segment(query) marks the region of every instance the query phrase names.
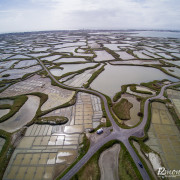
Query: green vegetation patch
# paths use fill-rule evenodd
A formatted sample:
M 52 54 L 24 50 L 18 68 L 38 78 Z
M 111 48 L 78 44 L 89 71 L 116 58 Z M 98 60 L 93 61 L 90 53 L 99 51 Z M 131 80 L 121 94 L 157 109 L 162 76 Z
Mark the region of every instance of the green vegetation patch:
M 0 84 L 0 87 L 4 87 L 6 85 L 4 84 Z
M 140 85 L 147 87 L 153 90 L 157 91 L 157 95 L 159 93 L 161 89 L 164 84 L 162 83 L 165 81 L 170 81 L 166 79 L 165 79 L 161 81 L 155 80 L 151 82 L 145 83 L 141 83 Z
M 0 109 L 11 109 L 11 105 L 7 104 L 2 104 L 1 106 L 0 104 Z
M 9 74 L 6 74 L 2 75 L 2 77 L 9 77 L 11 75 Z
M 87 69 L 88 70 L 96 68 L 101 64 L 99 63 L 93 66 L 78 70 L 79 71 L 75 71 L 66 73 L 59 77 L 58 78 L 57 76 L 58 80 L 67 76 L 69 76 L 75 73 L 80 74 L 84 73 Z M 78 63 L 65 63 L 68 64 L 80 64 Z M 84 62 L 83 61 L 83 63 L 84 63 Z
M 116 59 L 120 59 L 119 58 L 120 55 L 116 53 L 112 50 L 106 47 L 103 48 L 103 49 L 110 54 Z
M 59 125 L 64 124 L 68 122 L 68 118 L 67 117 L 59 116 L 52 116 L 50 117 L 45 117 L 37 118 L 39 119 L 35 120 L 35 123 L 40 124 L 46 124 L 55 125 Z
M 127 85 L 123 85 L 122 87 L 121 85 L 121 91 L 116 93 L 114 97 L 113 96 L 113 101 L 116 102 L 120 99 L 122 94 L 126 92 L 127 88 Z
M 122 98 L 119 102 L 115 104 L 112 108 L 115 114 L 119 119 L 124 120 L 129 120 L 131 118 L 130 115 L 130 110 L 133 106 L 132 102 L 131 104 L 127 99 Z
M 135 85 L 131 85 L 133 86 L 130 86 L 130 90 L 134 92 L 144 94 L 153 95 L 153 93 L 149 91 L 147 91 L 137 90 L 136 86 Z

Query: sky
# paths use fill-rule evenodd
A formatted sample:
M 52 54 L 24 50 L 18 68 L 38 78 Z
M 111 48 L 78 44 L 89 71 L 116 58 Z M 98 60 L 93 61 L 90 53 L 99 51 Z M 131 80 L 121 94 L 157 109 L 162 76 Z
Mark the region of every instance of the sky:
M 11 32 L 41 31 L 46 30 L 61 30 L 84 29 L 105 29 L 109 30 L 130 29 L 151 29 L 174 30 L 180 30 L 180 0 L 0 0 L 0 33 Z

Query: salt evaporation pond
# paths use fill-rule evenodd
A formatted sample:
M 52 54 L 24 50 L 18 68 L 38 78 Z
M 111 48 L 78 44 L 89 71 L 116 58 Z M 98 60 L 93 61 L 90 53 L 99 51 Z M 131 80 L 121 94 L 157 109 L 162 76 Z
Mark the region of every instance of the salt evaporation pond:
M 38 63 L 37 60 L 23 60 L 25 61 L 20 61 L 19 63 L 14 66 L 14 68 L 19 68 L 31 66 L 36 65 Z
M 81 61 L 86 62 L 88 62 L 83 58 L 63 58 L 61 59 L 53 61 L 56 63 L 62 63 L 60 62 L 65 63 L 63 62 L 67 63 L 78 62 L 83 62 Z
M 10 69 L 5 71 L 0 74 L 1 75 L 9 74 L 11 76 L 0 78 L 0 80 L 5 79 L 14 79 L 21 78 L 26 74 L 36 72 L 42 69 L 43 68 L 39 65 L 35 66 L 34 66 L 24 69 Z
M 180 61 L 170 61 L 166 60 L 165 62 L 167 62 L 175 65 L 180 66 Z
M 14 100 L 7 99 L 4 99 L 0 100 L 0 105 L 7 104 L 13 105 L 14 101 Z
M 28 99 L 25 103 L 16 114 L 4 122 L 2 123 L 0 123 L 0 129 L 2 129 L 8 132 L 14 132 L 19 129 L 21 128 L 33 119 L 39 106 L 40 100 L 40 98 L 35 96 L 29 95 L 28 94 Z
M 55 76 L 60 76 L 66 73 L 81 70 L 79 69 L 83 69 L 89 67 L 94 66 L 98 63 L 86 63 L 84 64 L 70 64 L 60 65 L 62 66 L 59 66 L 64 68 L 63 70 L 59 69 L 51 69 L 50 72 Z
M 0 118 L 7 114 L 8 112 L 9 114 L 10 109 L 0 109 Z
M 61 58 L 62 55 L 55 55 L 53 56 L 43 57 L 42 60 L 53 61 L 57 59 Z
M 143 82 L 149 82 L 154 80 L 158 80 L 167 79 L 171 81 L 177 81 L 179 80 L 175 78 L 168 75 L 157 69 L 149 67 L 131 66 L 120 66 L 106 65 L 105 68 L 105 70 L 93 81 L 91 85 L 91 88 L 101 92 L 111 97 L 112 97 L 118 92 L 121 90 L 121 86 L 126 84 L 130 84 L 134 83 L 139 84 Z
M 0 64 L 1 68 L 2 68 L 6 69 L 11 67 L 14 63 L 18 61 L 19 60 L 10 60 L 12 61 L 9 60 L 7 61 L 1 61 Z

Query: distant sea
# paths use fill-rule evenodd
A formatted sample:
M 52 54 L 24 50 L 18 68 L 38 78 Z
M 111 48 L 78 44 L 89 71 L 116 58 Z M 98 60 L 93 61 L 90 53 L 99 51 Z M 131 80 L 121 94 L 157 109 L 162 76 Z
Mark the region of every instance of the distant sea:
M 132 35 L 134 36 L 149 37 L 156 37 L 171 38 L 180 38 L 180 32 L 165 31 L 132 31 L 132 33 L 136 33 Z

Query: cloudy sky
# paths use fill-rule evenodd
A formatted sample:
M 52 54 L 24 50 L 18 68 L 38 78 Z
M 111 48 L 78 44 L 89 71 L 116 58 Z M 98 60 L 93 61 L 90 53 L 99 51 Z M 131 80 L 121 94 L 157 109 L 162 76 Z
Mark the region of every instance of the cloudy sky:
M 180 30 L 180 0 L 0 0 L 0 33 L 7 32 L 35 31 L 42 30 L 52 30 L 75 29 L 145 29 L 163 29 Z

